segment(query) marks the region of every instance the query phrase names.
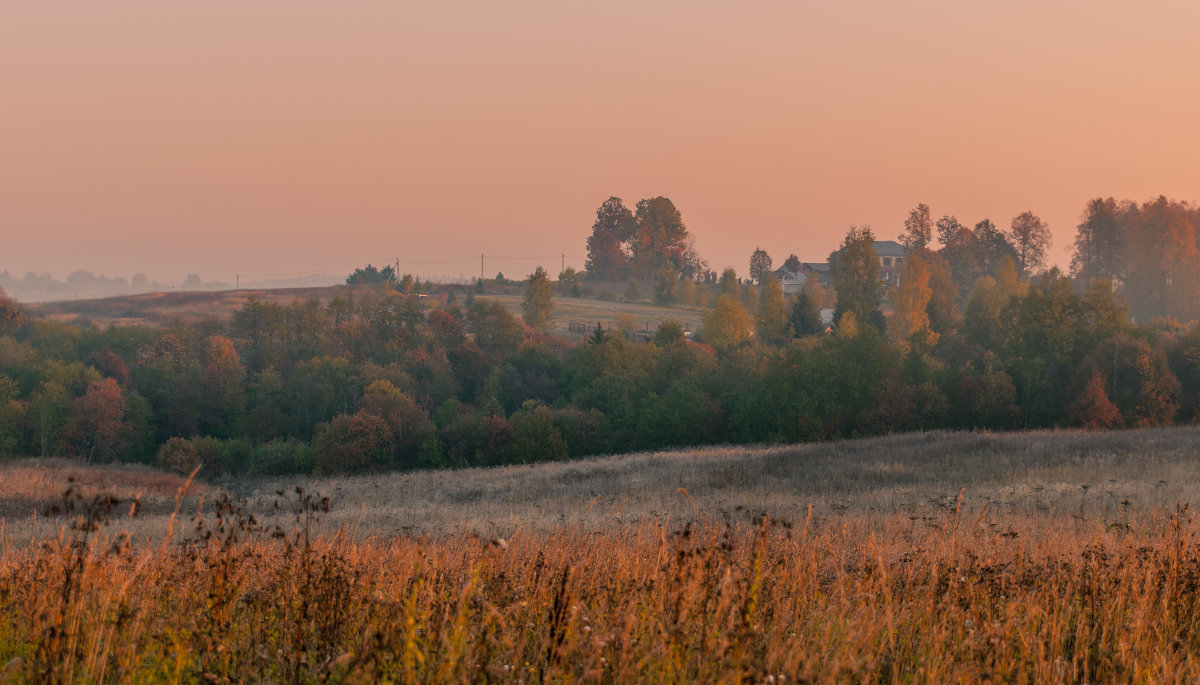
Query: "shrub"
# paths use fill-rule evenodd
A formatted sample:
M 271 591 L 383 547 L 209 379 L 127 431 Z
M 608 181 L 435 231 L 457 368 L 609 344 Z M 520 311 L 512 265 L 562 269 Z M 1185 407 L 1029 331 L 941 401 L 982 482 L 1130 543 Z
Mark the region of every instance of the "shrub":
M 394 445 L 392 430 L 385 420 L 373 414 L 361 410 L 354 414 L 341 414 L 328 423 L 318 426 L 313 442 L 314 460 L 314 471 L 322 474 L 339 473 L 351 473 L 388 468 L 393 465 Z

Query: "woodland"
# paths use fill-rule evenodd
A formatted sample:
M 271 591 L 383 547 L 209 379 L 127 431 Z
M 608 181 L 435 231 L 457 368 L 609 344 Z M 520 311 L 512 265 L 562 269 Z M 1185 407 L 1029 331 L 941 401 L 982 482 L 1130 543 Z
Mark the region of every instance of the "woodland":
M 748 279 L 727 268 L 718 276 L 698 254 L 675 205 L 663 197 L 641 200 L 633 211 L 612 197 L 596 211 L 585 272 L 563 271 L 556 280 L 540 268 L 524 281 L 482 280 L 470 285 L 423 283 L 390 269 L 361 269 L 328 297 L 283 304 L 252 299 L 228 318 L 159 326 L 65 324 L 40 318 L 11 298 L 0 297 L 0 456 L 64 456 L 92 462 L 142 462 L 185 473 L 200 465 L 206 475 L 324 474 L 498 465 L 704 444 L 817 441 L 933 429 L 1105 428 L 1186 424 L 1200 420 L 1200 325 L 1191 323 L 1200 307 L 1200 257 L 1194 236 L 1200 209 L 1161 197 L 1140 204 L 1103 198 L 1087 203 L 1077 230 L 1070 273 L 1043 265 L 1050 231 L 1032 212 L 1019 215 L 1005 231 L 985 219 L 969 227 L 948 215 L 935 222 L 927 205 L 913 209 L 899 239 L 908 249 L 898 288 L 886 290 L 877 275 L 871 228 L 853 226 L 830 256 L 831 289 L 811 278 L 800 293 L 785 296 L 765 251 L 755 251 Z M 704 327 L 694 335 L 668 320 L 641 340 L 600 326 L 586 335 L 564 335 L 550 327 L 556 302 L 569 297 L 596 297 L 704 308 Z M 507 288 L 524 293 L 523 316 L 517 317 L 491 296 Z M 823 323 L 821 308 L 832 309 L 833 324 Z

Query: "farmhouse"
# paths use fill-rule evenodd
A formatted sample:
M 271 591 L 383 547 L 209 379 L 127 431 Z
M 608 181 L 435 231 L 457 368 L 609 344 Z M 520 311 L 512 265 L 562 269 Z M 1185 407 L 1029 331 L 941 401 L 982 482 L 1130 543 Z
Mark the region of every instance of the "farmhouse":
M 797 270 L 792 270 L 784 266 L 774 270 L 775 276 L 781 280 L 784 294 L 794 294 L 801 291 L 809 278 L 815 277 L 823 288 L 833 288 L 833 283 L 828 262 L 802 262 Z M 878 263 L 878 271 L 886 287 L 899 287 L 900 275 L 907 253 L 907 248 L 897 242 L 889 240 L 877 241 L 872 244 Z

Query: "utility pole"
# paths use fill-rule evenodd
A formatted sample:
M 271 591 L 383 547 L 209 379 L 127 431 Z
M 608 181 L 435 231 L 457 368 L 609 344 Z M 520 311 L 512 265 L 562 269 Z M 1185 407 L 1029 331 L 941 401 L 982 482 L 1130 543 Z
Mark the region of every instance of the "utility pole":
M 235 290 L 240 290 L 240 274 L 236 274 L 238 275 L 235 275 Z
M 560 270 L 560 274 L 564 272 L 565 272 L 565 253 L 563 253 L 562 256 Z
M 484 279 L 484 255 L 485 254 L 481 253 L 480 258 L 481 262 L 480 279 L 482 282 Z

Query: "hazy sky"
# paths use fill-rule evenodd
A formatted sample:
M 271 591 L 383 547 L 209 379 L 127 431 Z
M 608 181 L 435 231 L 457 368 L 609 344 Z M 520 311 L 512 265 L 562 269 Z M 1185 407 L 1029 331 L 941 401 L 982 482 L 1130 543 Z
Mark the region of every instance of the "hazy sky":
M 553 2 L 165 0 L 84 2 L 0 0 L 0 270 L 67 273 L 78 268 L 128 277 L 139 271 L 161 280 L 314 270 L 390 260 L 474 259 L 445 265 L 402 265 L 403 271 L 477 275 L 478 255 L 582 257 L 596 207 L 612 194 L 632 205 L 640 198 L 666 194 L 680 208 L 701 252 L 717 269 L 730 264 L 745 274 L 751 250 L 761 245 L 775 258 L 825 259 L 851 224 L 869 224 L 881 238 L 896 238 L 909 209 L 920 201 L 970 224 L 986 217 L 1005 227 L 1014 215 L 1030 209 L 1051 224 L 1055 261 L 1063 265 L 1081 210 L 1091 197 L 1198 199 L 1200 192 L 1200 2 L 798 2 Z M 486 271 L 522 276 L 536 264 L 490 260 Z

